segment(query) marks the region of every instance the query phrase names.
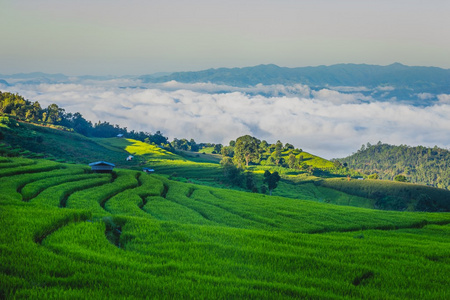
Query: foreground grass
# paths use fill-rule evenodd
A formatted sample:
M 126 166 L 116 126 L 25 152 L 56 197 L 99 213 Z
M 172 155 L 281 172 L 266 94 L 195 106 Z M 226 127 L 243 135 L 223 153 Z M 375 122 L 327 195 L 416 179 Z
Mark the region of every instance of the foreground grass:
M 79 190 L 73 188 L 84 169 L 77 166 L 49 163 L 16 161 L 10 158 L 2 176 L 0 200 L 0 298 L 134 298 L 231 299 L 235 298 L 274 299 L 302 298 L 319 299 L 448 299 L 450 295 L 448 274 L 450 270 L 450 216 L 446 213 L 424 213 L 381 211 L 339 206 L 302 200 L 252 194 L 172 181 L 160 176 L 148 175 L 141 172 L 120 170 L 105 183 Z M 56 188 L 68 199 L 66 208 L 34 201 Z M 55 177 L 54 185 L 48 178 Z

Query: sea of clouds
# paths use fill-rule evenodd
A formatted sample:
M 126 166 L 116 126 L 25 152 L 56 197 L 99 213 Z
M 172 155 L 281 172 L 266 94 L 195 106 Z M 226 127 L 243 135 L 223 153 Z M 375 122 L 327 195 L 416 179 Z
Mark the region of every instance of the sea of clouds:
M 317 155 L 327 158 L 335 158 L 344 157 L 351 154 L 368 142 L 373 144 L 381 141 L 385 143 L 395 144 L 435 146 L 446 148 L 450 147 L 450 95 L 435 95 L 438 100 L 429 106 L 413 106 L 401 101 L 379 101 L 360 92 L 368 90 L 363 87 L 345 87 L 314 90 L 304 85 L 285 86 L 277 85 L 241 88 L 205 83 L 185 84 L 173 81 L 159 84 L 145 84 L 135 79 L 114 79 L 112 80 L 74 80 L 67 83 L 50 83 L 30 84 L 17 82 L 9 86 L 0 86 L 0 90 L 18 93 L 31 101 L 38 101 L 44 107 L 52 103 L 64 108 L 68 112 L 80 112 L 86 119 L 96 122 L 100 120 L 126 127 L 130 130 L 144 131 L 153 133 L 159 130 L 171 140 L 175 138 L 192 138 L 199 142 L 209 142 L 226 144 L 240 136 L 248 134 L 271 143 L 280 140 Z

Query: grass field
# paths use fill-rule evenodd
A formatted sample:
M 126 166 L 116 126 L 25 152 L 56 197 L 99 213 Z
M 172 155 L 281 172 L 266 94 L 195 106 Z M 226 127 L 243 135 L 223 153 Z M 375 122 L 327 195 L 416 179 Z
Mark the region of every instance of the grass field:
M 338 199 L 338 192 L 306 183 L 298 185 L 298 199 L 228 190 L 170 180 L 166 176 L 146 174 L 138 170 L 117 169 L 114 174 L 90 174 L 85 166 L 16 158 L 0 158 L 0 298 L 10 299 L 29 298 L 37 299 L 60 298 L 128 299 L 139 298 L 168 299 L 424 299 L 450 299 L 450 293 L 450 214 L 443 213 L 396 212 L 335 205 L 307 200 L 318 197 Z M 120 143 L 129 143 L 126 151 L 142 154 L 142 163 L 168 155 L 167 172 L 171 172 L 169 162 L 181 163 L 186 173 L 192 162 L 152 147 L 140 152 L 147 145 L 115 140 L 104 146 L 115 148 Z

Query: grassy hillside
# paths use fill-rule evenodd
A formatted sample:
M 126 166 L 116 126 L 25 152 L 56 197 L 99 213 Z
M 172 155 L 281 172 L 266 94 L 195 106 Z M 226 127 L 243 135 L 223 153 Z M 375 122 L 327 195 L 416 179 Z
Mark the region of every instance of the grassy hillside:
M 222 181 L 224 180 L 223 170 L 218 163 L 217 159 L 206 157 L 201 153 L 190 152 L 186 151 L 179 151 L 183 156 L 177 155 L 153 145 L 130 139 L 114 139 L 98 139 L 97 141 L 106 147 L 121 149 L 125 149 L 128 153 L 133 154 L 141 166 L 147 166 L 155 169 L 157 174 L 162 174 L 178 181 L 196 183 L 215 187 L 228 188 L 239 190 L 245 189 L 230 186 Z M 263 185 L 263 174 L 265 170 L 277 170 L 284 178 L 279 184 L 279 188 L 274 191 L 274 195 L 297 199 L 309 200 L 334 204 L 369 208 L 373 208 L 374 202 L 370 199 L 345 193 L 314 184 L 313 183 L 318 177 L 310 176 L 301 171 L 282 168 L 278 168 L 271 166 L 252 166 L 247 169 L 254 174 L 257 182 L 257 187 Z M 309 156 L 305 155 L 307 161 L 312 165 L 316 167 L 320 165 L 328 166 L 332 163 L 320 158 L 309 154 Z
M 162 174 L 178 181 L 196 183 L 216 187 L 244 190 L 243 188 L 231 186 L 225 180 L 223 170 L 219 163 L 220 155 L 185 151 L 179 151 L 175 154 L 153 145 L 130 139 L 106 138 L 90 138 L 71 132 L 21 122 L 14 126 L 4 126 L 0 128 L 3 138 L 0 144 L 0 152 L 4 155 L 22 156 L 33 158 L 45 158 L 61 162 L 81 163 L 85 164 L 95 161 L 103 160 L 112 162 L 118 167 L 140 170 L 144 167 L 150 167 L 155 169 L 157 174 Z M 281 152 L 281 157 L 286 161 L 291 153 L 301 158 L 306 169 L 292 169 L 270 165 L 252 165 L 247 169 L 255 175 L 256 186 L 260 188 L 263 184 L 263 174 L 265 170 L 278 171 L 282 177 L 278 187 L 274 191 L 274 195 L 297 199 L 303 199 L 326 203 L 359 207 L 398 210 L 445 211 L 449 211 L 450 191 L 437 190 L 423 187 L 417 192 L 418 187 L 411 185 L 402 185 L 402 193 L 397 192 L 390 182 L 381 181 L 375 184 L 367 181 L 354 183 L 351 188 L 347 185 L 342 186 L 339 180 L 329 180 L 323 181 L 324 177 L 332 179 L 343 175 L 335 174 L 346 170 L 336 168 L 332 162 L 299 150 Z M 134 157 L 132 161 L 125 160 L 131 153 Z M 264 160 L 269 153 L 263 153 L 262 157 Z
M 131 164 L 125 161 L 128 154 L 124 149 L 117 148 L 111 149 L 99 144 L 95 140 L 76 133 L 22 122 L 17 122 L 17 126 L 6 126 L 0 127 L 0 132 L 3 139 L 1 140 L 0 151 L 4 155 L 24 155 L 30 157 L 35 157 L 55 159 L 62 161 L 81 163 L 88 163 L 101 160 L 112 161 L 119 166 L 125 167 Z
M 21 158 L 0 158 L 0 253 L 0 298 L 143 298 L 224 299 L 237 298 L 278 299 L 298 298 L 321 299 L 445 299 L 450 297 L 449 270 L 450 216 L 446 213 L 394 212 L 332 205 L 310 201 L 227 190 L 170 180 L 160 175 L 148 175 L 137 170 L 117 169 L 114 174 L 90 174 L 84 165 L 72 165 L 43 160 L 29 160 Z M 144 145 L 127 145 L 138 153 Z M 160 150 L 152 149 L 159 156 L 171 155 Z

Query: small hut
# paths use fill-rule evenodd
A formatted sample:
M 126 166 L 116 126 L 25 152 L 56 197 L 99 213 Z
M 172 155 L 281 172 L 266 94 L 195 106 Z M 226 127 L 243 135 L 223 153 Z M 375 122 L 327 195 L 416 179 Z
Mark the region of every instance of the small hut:
M 89 164 L 89 167 L 90 165 L 92 171 L 96 173 L 111 173 L 115 165 L 111 163 L 103 161 L 97 161 L 99 162 L 94 162 Z
M 124 135 L 122 134 L 117 134 L 117 136 L 115 137 L 119 138 L 123 138 Z
M 148 174 L 154 173 L 156 171 L 154 169 L 148 168 L 143 168 L 143 172 L 144 172 Z
M 130 155 L 125 159 L 128 161 L 132 161 L 134 157 L 131 155 Z

